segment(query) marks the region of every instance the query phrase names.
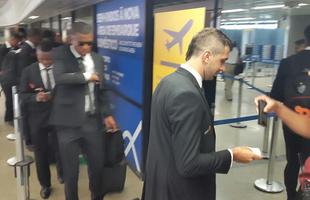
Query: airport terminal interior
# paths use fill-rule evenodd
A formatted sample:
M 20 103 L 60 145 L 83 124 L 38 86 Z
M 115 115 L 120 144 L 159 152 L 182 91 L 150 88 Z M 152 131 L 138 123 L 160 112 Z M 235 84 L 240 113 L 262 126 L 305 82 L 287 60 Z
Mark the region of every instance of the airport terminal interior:
M 236 45 L 243 64 L 242 69 L 238 74 L 228 75 L 219 73 L 205 91 L 214 115 L 214 122 L 216 134 L 216 151 L 241 146 L 255 147 L 261 150 L 263 159 L 254 161 L 248 164 L 233 163 L 228 174 L 216 174 L 216 200 L 287 200 L 284 182 L 284 171 L 286 164 L 286 152 L 281 120 L 277 120 L 273 115 L 268 117 L 268 126 L 259 125 L 254 98 L 263 94 L 270 94 L 281 60 L 297 53 L 295 47 L 295 41 L 304 39 L 304 28 L 310 24 L 310 0 L 156 0 L 152 1 L 142 0 L 24 0 L 24 4 L 16 0 L 0 0 L 0 43 L 7 41 L 13 30 L 27 30 L 33 28 L 53 30 L 63 43 L 70 43 L 69 35 L 72 23 L 78 21 L 90 24 L 94 35 L 94 50 L 105 59 L 105 83 L 112 88 L 110 99 L 113 109 L 113 116 L 123 133 L 124 153 L 124 162 L 126 162 L 126 175 L 115 174 L 114 176 L 125 176 L 124 185 L 120 191 L 111 191 L 103 199 L 108 200 L 137 200 L 141 198 L 149 133 L 149 111 L 153 92 L 162 78 L 173 72 L 184 62 L 187 48 L 192 37 L 204 27 L 215 27 L 222 30 Z M 5 94 L 1 91 L 0 102 L 0 200 L 15 200 L 42 199 L 40 193 L 41 187 L 38 180 L 34 163 L 20 167 L 16 166 L 21 160 L 12 163 L 8 160 L 13 157 L 21 158 L 27 156 L 34 158 L 34 153 L 27 148 L 20 129 L 20 117 L 15 112 L 14 125 L 5 121 Z M 79 199 L 83 200 L 90 199 L 87 161 L 80 155 L 79 160 L 80 166 L 78 187 Z M 51 162 L 51 193 L 48 199 L 55 200 L 65 199 L 64 184 L 58 183 L 55 162 Z M 227 96 L 225 83 L 226 79 L 233 79 L 232 94 Z M 14 101 L 14 112 L 20 107 Z

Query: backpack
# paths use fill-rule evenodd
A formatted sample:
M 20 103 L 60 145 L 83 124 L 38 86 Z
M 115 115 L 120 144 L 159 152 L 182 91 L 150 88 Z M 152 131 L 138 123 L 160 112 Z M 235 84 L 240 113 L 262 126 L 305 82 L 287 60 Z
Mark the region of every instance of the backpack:
M 299 189 L 296 200 L 310 200 L 310 157 L 308 157 L 303 167 L 301 165 L 301 174 L 299 176 L 300 189 Z

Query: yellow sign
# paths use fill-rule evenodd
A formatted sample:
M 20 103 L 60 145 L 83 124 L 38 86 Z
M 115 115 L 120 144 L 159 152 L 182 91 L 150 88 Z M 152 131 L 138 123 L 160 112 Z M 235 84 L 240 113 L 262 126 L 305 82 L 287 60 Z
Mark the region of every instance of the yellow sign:
M 205 20 L 205 12 L 206 8 L 196 8 L 192 9 L 182 10 L 176 11 L 155 13 L 154 53 L 153 74 L 153 91 L 154 91 L 161 79 L 167 75 L 175 71 L 179 66 L 181 64 L 185 62 L 185 57 L 188 46 L 193 36 L 204 28 Z

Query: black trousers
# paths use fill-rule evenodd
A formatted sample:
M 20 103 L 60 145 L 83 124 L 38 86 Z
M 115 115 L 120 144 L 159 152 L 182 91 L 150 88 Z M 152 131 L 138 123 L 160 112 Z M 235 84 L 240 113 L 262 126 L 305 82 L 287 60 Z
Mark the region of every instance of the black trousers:
M 12 86 L 10 85 L 6 85 L 4 84 L 0 86 L 2 87 L 5 97 L 5 116 L 4 118 L 5 122 L 13 121 L 14 117 L 13 110 L 13 105 L 12 90 Z
M 36 126 L 30 126 L 31 140 L 33 142 L 34 148 L 35 163 L 36 167 L 37 175 L 39 182 L 42 187 L 50 187 L 51 185 L 51 175 L 49 165 L 49 159 L 50 151 L 54 151 L 54 152 L 56 159 L 56 167 L 58 176 L 62 176 L 62 169 L 61 162 L 59 158 L 59 149 L 58 145 L 57 136 L 53 128 L 49 126 L 41 126 L 37 123 Z M 49 143 L 49 140 L 53 140 L 51 141 Z M 30 117 L 30 121 L 32 121 L 31 119 Z M 51 134 L 50 138 L 49 134 Z M 53 145 L 48 145 L 51 144 Z
M 87 117 L 84 124 L 80 127 L 57 127 L 57 133 L 59 141 L 60 153 L 62 161 L 64 173 L 65 191 L 66 200 L 78 200 L 78 186 L 79 164 L 79 155 L 81 151 L 84 155 L 88 164 L 89 188 L 91 192 L 92 199 L 101 199 L 104 197 L 102 195 L 104 162 L 104 142 L 103 133 L 101 129 L 101 125 L 96 117 Z
M 298 177 L 300 168 L 300 162 L 301 162 L 304 163 L 306 159 L 310 156 L 310 140 L 300 137 L 284 126 L 283 130 L 286 148 L 286 155 L 287 163 L 284 172 L 284 180 L 286 188 L 288 200 L 295 200 L 296 195 L 297 193 L 296 189 L 298 181 Z M 300 161 L 299 156 L 300 154 L 301 160 L 302 161 Z

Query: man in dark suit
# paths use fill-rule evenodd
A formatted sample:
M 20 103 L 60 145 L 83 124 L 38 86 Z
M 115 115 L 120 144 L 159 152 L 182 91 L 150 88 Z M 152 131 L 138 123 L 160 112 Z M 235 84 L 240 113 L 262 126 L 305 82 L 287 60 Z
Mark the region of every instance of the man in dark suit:
M 27 114 L 30 130 L 31 140 L 33 144 L 34 148 L 35 161 L 38 179 L 42 188 L 40 194 L 43 199 L 49 198 L 51 191 L 51 178 L 49 166 L 49 148 L 49 139 L 52 139 L 52 143 L 56 151 L 56 155 L 58 155 L 58 148 L 57 137 L 53 127 L 49 125 L 49 119 L 52 106 L 52 94 L 55 83 L 53 73 L 53 62 L 51 52 L 52 48 L 52 44 L 47 42 L 48 43 L 42 43 L 37 49 L 37 53 L 38 62 L 34 63 L 23 70 L 20 85 L 20 90 L 21 98 L 27 110 Z M 58 177 L 61 183 L 62 172 L 59 160 L 58 158 L 57 167 L 56 165 Z M 51 137 L 47 136 L 52 133 Z
M 17 68 L 16 77 L 18 81 L 20 80 L 21 74 L 24 69 L 31 64 L 37 62 L 36 51 L 36 46 L 40 43 L 41 39 L 41 33 L 40 29 L 33 28 L 35 29 L 30 29 L 27 34 L 27 40 L 23 42 L 20 46 L 20 50 L 17 57 Z
M 111 114 L 110 104 L 108 98 L 108 90 L 103 78 L 104 68 L 104 62 L 101 56 L 91 51 L 93 41 L 93 37 L 90 25 L 80 22 L 72 23 L 72 28 L 70 37 L 72 45 L 65 45 L 54 49 L 55 71 L 54 69 L 56 88 L 51 123 L 57 126 L 57 132 L 64 171 L 65 190 L 66 200 L 78 200 L 78 194 L 79 154 L 81 149 L 86 158 L 88 163 L 88 172 L 90 181 L 89 186 L 93 200 L 103 200 L 102 181 L 102 177 L 104 165 L 103 134 L 103 130 L 104 126 L 108 129 L 116 130 L 116 124 Z
M 208 80 L 213 79 L 215 74 L 222 69 L 224 64 L 228 57 L 231 44 L 230 40 L 220 31 L 212 28 L 206 28 L 197 34 L 192 40 L 188 49 L 186 58 L 187 62 L 180 67 L 176 72 L 166 77 L 159 83 L 153 96 L 151 115 L 150 134 L 146 167 L 146 173 L 144 189 L 144 200 L 215 200 L 215 173 L 227 173 L 231 166 L 233 160 L 246 163 L 261 158 L 246 147 L 241 147 L 215 152 L 215 135 L 211 113 L 202 89 L 202 80 Z
M 33 63 L 37 62 L 36 50 L 36 46 L 41 42 L 41 33 L 40 29 L 34 28 L 28 31 L 27 35 L 27 39 L 20 44 L 20 48 L 17 53 L 16 56 L 16 72 L 15 70 L 16 85 L 19 86 L 19 81 L 21 80 L 21 76 L 22 72 L 25 68 Z M 23 116 L 23 123 L 22 132 L 24 136 L 26 144 L 29 150 L 32 150 L 32 143 L 29 128 L 27 125 L 29 124 L 27 115 L 27 112 L 28 114 L 27 108 L 25 108 L 22 103 L 21 107 L 21 111 Z
M 310 64 L 310 25 L 303 31 L 307 42 L 307 47 L 303 50 L 294 55 L 282 60 L 281 60 L 277 75 L 272 88 L 270 96 L 275 99 L 282 102 L 291 109 L 300 114 L 304 115 L 310 112 Z M 306 160 L 307 157 L 310 156 L 310 140 L 297 135 L 287 125 L 283 124 L 283 130 L 286 148 L 286 154 L 287 164 L 284 173 L 284 178 L 287 194 L 287 200 L 294 200 L 297 193 L 296 191 L 298 175 L 300 167 L 300 163 Z M 300 162 L 299 156 L 299 154 L 302 157 Z M 307 116 L 310 117 L 309 113 Z
M 5 116 L 4 120 L 10 124 L 13 125 L 13 109 L 12 90 L 12 86 L 14 86 L 16 81 L 15 74 L 15 63 L 14 65 L 16 58 L 16 50 L 18 49 L 18 45 L 22 38 L 21 37 L 18 33 L 12 33 L 9 40 L 5 42 L 5 44 L 0 47 L 0 80 L 1 86 L 4 92 L 6 100 L 5 103 Z

